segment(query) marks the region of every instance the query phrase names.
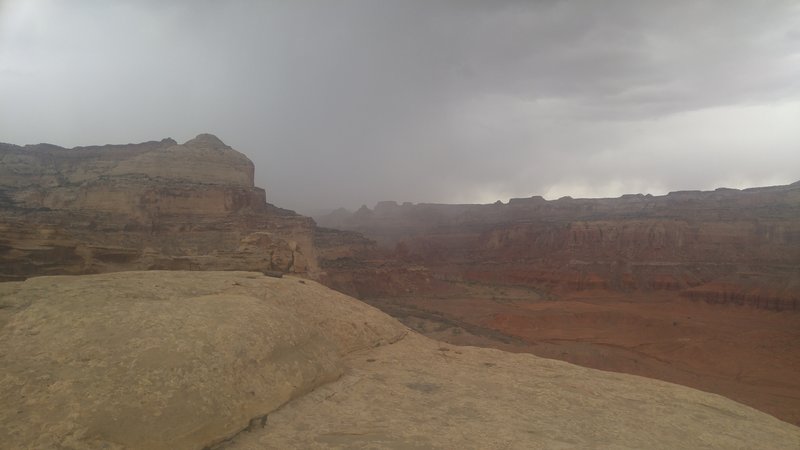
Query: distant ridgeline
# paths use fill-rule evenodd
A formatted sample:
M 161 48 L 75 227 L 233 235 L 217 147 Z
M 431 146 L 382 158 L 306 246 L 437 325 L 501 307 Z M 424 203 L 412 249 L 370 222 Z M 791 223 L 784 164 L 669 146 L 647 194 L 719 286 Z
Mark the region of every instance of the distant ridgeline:
M 425 268 L 408 274 L 404 284 L 423 289 L 437 279 L 545 287 L 549 289 L 674 290 L 689 298 L 775 309 L 800 309 L 800 182 L 789 185 L 738 190 L 721 188 L 714 191 L 684 191 L 658 196 L 636 194 L 604 199 L 574 199 L 567 197 L 549 202 L 540 197 L 512 199 L 508 204 L 458 205 L 381 202 L 372 211 L 365 206 L 354 212 L 339 210 L 315 220 L 323 226 L 359 232 L 389 250 L 408 267 Z M 375 281 L 376 273 L 366 271 L 355 276 L 338 275 L 353 294 L 381 296 L 391 283 Z

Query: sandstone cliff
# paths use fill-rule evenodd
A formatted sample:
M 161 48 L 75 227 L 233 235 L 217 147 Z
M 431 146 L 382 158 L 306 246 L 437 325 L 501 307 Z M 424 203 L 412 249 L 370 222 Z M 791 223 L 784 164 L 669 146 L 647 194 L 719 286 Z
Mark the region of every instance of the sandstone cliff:
M 475 205 L 399 204 L 381 201 L 373 210 L 364 207 L 352 214 L 341 210 L 316 220 L 322 225 L 360 232 L 395 252 L 386 258 L 428 268 L 432 276 L 440 278 L 535 286 L 551 289 L 670 290 L 682 292 L 687 298 L 716 302 L 731 302 L 773 309 L 800 309 L 800 182 L 791 185 L 740 190 L 724 189 L 709 192 L 693 191 L 674 192 L 663 196 L 628 195 L 615 199 L 561 199 L 549 202 L 539 197 L 512 200 L 507 204 Z M 366 293 L 371 289 L 370 273 L 364 272 L 360 277 Z
M 725 398 L 660 381 L 587 369 L 552 360 L 485 349 L 452 346 L 421 337 L 375 309 L 315 283 L 293 277 L 269 278 L 259 273 L 154 271 L 80 276 L 39 277 L 0 285 L 0 355 L 5 373 L 0 379 L 0 440 L 4 447 L 18 449 L 62 448 L 66 449 L 337 448 L 659 448 L 796 448 L 800 442 L 800 429 Z
M 327 249 L 315 245 L 316 236 L 321 234 L 320 242 L 336 247 L 335 239 L 325 238 L 330 232 L 317 229 L 313 220 L 267 204 L 264 190 L 254 186 L 254 167 L 250 160 L 212 135 L 202 134 L 181 145 L 170 139 L 139 144 L 98 146 L 66 149 L 47 144 L 20 146 L 0 143 L 0 279 L 15 279 L 44 274 L 76 274 L 138 269 L 213 269 L 270 270 L 313 274 L 319 269 L 319 259 L 325 259 Z

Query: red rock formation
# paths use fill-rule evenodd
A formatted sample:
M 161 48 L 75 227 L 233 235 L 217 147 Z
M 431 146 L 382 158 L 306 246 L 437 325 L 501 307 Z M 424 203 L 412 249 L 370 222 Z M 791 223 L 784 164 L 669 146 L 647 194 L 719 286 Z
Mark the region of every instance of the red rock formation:
M 770 309 L 796 309 L 800 295 L 800 184 L 740 190 L 720 189 L 711 192 L 687 191 L 660 196 L 627 195 L 617 199 L 564 199 L 546 201 L 540 197 L 513 199 L 507 204 L 471 205 L 398 204 L 384 201 L 373 210 L 365 208 L 347 216 L 343 211 L 317 219 L 322 225 L 358 231 L 396 251 L 394 257 L 408 264 L 420 265 L 443 278 L 491 283 L 516 284 L 557 289 L 661 290 L 682 291 L 688 298 L 718 301 L 730 297 L 736 302 Z M 755 285 L 756 277 L 736 276 L 740 273 L 759 273 L 768 277 L 770 286 L 782 286 L 767 293 Z

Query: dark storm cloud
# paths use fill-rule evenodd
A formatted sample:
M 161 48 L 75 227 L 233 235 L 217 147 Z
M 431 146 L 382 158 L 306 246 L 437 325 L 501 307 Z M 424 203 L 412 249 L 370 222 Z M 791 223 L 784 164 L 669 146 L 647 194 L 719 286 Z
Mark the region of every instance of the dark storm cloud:
M 419 201 L 484 201 L 536 194 L 579 196 L 794 181 L 800 166 L 800 12 L 794 1 L 645 2 L 641 1 L 565 2 L 300 1 L 296 2 L 14 1 L 0 2 L 0 140 L 21 143 L 47 141 L 66 145 L 147 140 L 170 136 L 182 141 L 200 132 L 214 133 L 255 160 L 259 185 L 267 187 L 272 202 L 306 211 L 342 205 L 351 207 L 384 199 Z

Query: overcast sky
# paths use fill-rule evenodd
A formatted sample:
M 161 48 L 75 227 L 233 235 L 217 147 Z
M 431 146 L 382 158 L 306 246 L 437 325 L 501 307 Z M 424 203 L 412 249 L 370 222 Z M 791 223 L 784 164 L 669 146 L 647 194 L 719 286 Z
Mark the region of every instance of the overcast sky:
M 533 195 L 587 197 L 791 183 L 800 179 L 800 2 L 794 1 L 455 1 L 216 1 L 0 0 L 0 141 L 18 144 L 47 142 L 65 146 L 136 142 L 172 137 L 182 142 L 203 131 L 215 134 L 256 162 L 256 184 L 266 188 L 270 202 L 307 213 L 340 206 L 352 208 L 382 200 L 425 202 L 489 202 Z

